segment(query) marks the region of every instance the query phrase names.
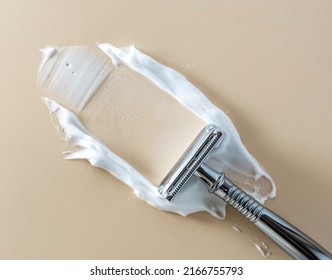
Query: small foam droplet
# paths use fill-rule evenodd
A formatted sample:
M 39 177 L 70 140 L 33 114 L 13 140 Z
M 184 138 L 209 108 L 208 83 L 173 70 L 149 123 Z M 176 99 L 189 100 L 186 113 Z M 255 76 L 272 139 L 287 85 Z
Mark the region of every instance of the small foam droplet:
M 241 233 L 242 233 L 242 231 L 239 227 L 238 224 L 233 225 L 232 227 L 236 232 Z
M 42 55 L 43 61 L 46 61 L 47 60 L 55 53 L 56 49 L 56 48 L 51 46 L 47 46 L 47 47 L 40 49 L 40 51 Z
M 268 258 L 270 257 L 272 253 L 270 252 L 269 248 L 266 243 L 262 241 L 259 243 L 257 243 L 248 238 L 249 241 L 254 245 L 258 252 L 259 251 L 263 257 Z

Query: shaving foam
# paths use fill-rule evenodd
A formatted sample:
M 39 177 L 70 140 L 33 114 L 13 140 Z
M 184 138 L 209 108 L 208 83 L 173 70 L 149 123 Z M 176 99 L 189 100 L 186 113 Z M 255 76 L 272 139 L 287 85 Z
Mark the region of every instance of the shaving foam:
M 225 202 L 214 196 L 195 178 L 190 178 L 190 187 L 183 190 L 172 203 L 163 198 L 158 192 L 158 186 L 166 169 L 170 169 L 205 124 L 213 124 L 223 131 L 223 143 L 213 150 L 206 162 L 215 169 L 222 171 L 240 187 L 261 203 L 275 196 L 276 188 L 271 178 L 247 150 L 242 143 L 238 133 L 228 116 L 209 101 L 207 97 L 178 72 L 161 64 L 132 46 L 124 48 L 118 48 L 110 44 L 100 44 L 98 49 L 86 47 L 47 47 L 42 50 L 42 60 L 38 73 L 38 85 L 43 94 L 45 102 L 58 130 L 64 137 L 70 152 L 66 159 L 87 159 L 93 166 L 105 169 L 133 189 L 137 197 L 160 209 L 175 212 L 184 216 L 199 211 L 206 211 L 218 218 L 225 218 Z M 144 143 L 148 146 L 147 153 L 142 152 L 143 146 L 135 147 L 136 143 Z M 154 127 L 146 126 L 147 122 L 152 123 Z M 110 128 L 113 124 L 116 129 L 111 132 Z M 138 98 L 136 102 L 131 102 L 132 98 Z

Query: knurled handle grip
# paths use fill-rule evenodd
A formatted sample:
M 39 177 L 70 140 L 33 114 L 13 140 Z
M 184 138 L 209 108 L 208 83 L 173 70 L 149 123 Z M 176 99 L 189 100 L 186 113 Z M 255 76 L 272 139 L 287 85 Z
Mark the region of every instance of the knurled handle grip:
M 222 176 L 223 181 L 214 183 L 218 186 L 213 193 L 224 200 L 254 224 L 269 237 L 287 253 L 295 259 L 308 260 L 324 260 L 322 259 L 330 260 L 332 259 L 332 255 L 326 250 L 311 238 L 270 210 L 266 208 L 235 185 L 226 177 Z

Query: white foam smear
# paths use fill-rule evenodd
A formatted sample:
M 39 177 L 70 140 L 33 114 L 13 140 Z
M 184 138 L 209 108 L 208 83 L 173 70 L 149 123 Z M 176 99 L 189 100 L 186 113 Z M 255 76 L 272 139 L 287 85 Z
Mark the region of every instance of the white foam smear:
M 158 193 L 157 187 L 141 174 L 132 166 L 111 151 L 112 147 L 108 147 L 85 128 L 84 124 L 77 114 L 85 105 L 97 89 L 111 72 L 107 66 L 112 61 L 114 65 L 125 65 L 148 79 L 167 94 L 173 97 L 181 104 L 207 123 L 219 127 L 223 132 L 224 138 L 222 144 L 213 150 L 206 162 L 216 169 L 225 172 L 237 184 L 262 203 L 266 200 L 274 197 L 276 190 L 274 183 L 270 177 L 250 154 L 242 143 L 238 133 L 229 118 L 220 109 L 215 106 L 195 87 L 183 76 L 174 70 L 163 65 L 138 50 L 133 46 L 126 48 L 118 48 L 109 44 L 102 44 L 98 47 L 106 54 L 104 58 L 99 59 L 93 53 L 86 55 L 86 50 L 79 47 L 69 47 L 65 54 L 73 55 L 78 52 L 85 55 L 75 55 L 74 67 L 78 64 L 82 73 L 76 76 L 74 85 L 68 77 L 73 74 L 71 69 L 67 71 L 69 66 L 58 67 L 59 62 L 63 64 L 64 58 L 59 55 L 61 49 L 53 47 L 48 47 L 42 50 L 43 56 L 38 75 L 38 83 L 41 90 L 51 91 L 55 89 L 64 94 L 69 94 L 67 101 L 75 95 L 73 106 L 63 106 L 53 100 L 51 95 L 44 99 L 51 113 L 57 120 L 57 126 L 63 133 L 72 150 L 67 159 L 87 159 L 92 165 L 106 170 L 132 188 L 137 196 L 151 205 L 160 209 L 174 212 L 185 215 L 199 211 L 206 211 L 218 218 L 223 218 L 225 214 L 225 203 L 210 193 L 193 177 L 189 183 L 190 187 L 180 193 L 175 201 L 169 202 Z
M 66 159 L 85 159 L 89 161 L 92 166 L 102 168 L 109 172 L 132 188 L 137 196 L 151 205 L 160 209 L 175 212 L 185 216 L 189 213 L 206 210 L 206 207 L 199 203 L 194 207 L 189 203 L 170 203 L 159 194 L 158 189 L 130 165 L 112 152 L 110 149 L 89 133 L 76 115 L 56 102 L 48 98 L 43 98 L 44 101 L 52 115 L 56 117 L 57 124 L 55 125 L 61 134 L 65 137 L 64 140 L 72 147 L 79 147 L 77 151 L 70 152 Z M 215 215 L 212 211 L 211 215 Z
M 45 87 L 45 83 L 47 84 L 49 96 L 51 97 L 55 94 L 69 105 L 71 110 L 78 112 L 82 110 L 84 106 L 92 96 L 96 90 L 104 80 L 110 73 L 107 62 L 94 54 L 95 53 L 88 53 L 85 48 L 68 48 L 68 51 L 63 53 L 55 53 L 55 49 L 52 47 L 48 47 L 43 50 L 43 55 L 42 59 L 43 71 L 39 71 L 39 78 L 38 76 L 39 87 Z M 61 64 L 57 64 L 58 60 L 69 61 L 74 56 L 76 57 L 75 64 L 68 62 Z M 59 80 L 63 81 L 60 83 L 56 82 Z M 56 71 L 52 71 L 55 67 L 56 67 Z M 52 73 L 52 77 L 50 77 L 51 71 Z M 88 70 L 93 69 L 93 71 Z

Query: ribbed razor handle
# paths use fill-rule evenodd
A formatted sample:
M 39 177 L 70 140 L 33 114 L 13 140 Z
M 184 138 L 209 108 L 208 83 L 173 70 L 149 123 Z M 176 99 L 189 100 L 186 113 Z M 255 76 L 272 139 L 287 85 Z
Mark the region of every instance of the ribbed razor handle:
M 331 260 L 332 256 L 330 253 L 308 236 L 292 225 L 270 210 L 266 208 L 236 186 L 222 173 L 216 171 L 212 168 L 203 163 L 196 172 L 195 175 L 204 182 L 210 191 L 211 192 L 231 205 L 244 216 L 257 226 L 258 228 L 268 236 L 288 254 L 295 259 L 308 260 Z
M 227 187 L 228 191 L 223 198 L 226 202 L 232 206 L 237 210 L 244 216 L 249 220 L 254 223 L 260 217 L 262 212 L 264 208 L 264 206 L 259 203 L 244 192 L 236 186 L 234 185 L 230 185 L 231 181 L 226 178 L 224 178 L 224 180 L 223 185 L 227 184 Z M 220 189 L 215 191 L 215 195 L 219 196 L 218 194 L 220 193 Z
M 223 199 L 231 205 L 243 215 L 256 225 L 259 229 L 269 236 L 273 241 L 295 259 L 303 259 L 301 260 L 310 259 L 310 260 L 317 259 L 332 259 L 332 256 L 323 248 L 317 243 L 309 237 L 276 214 L 269 210 L 249 196 L 232 183 L 229 179 L 224 178 L 224 181 L 220 188 L 215 191 L 214 194 Z

